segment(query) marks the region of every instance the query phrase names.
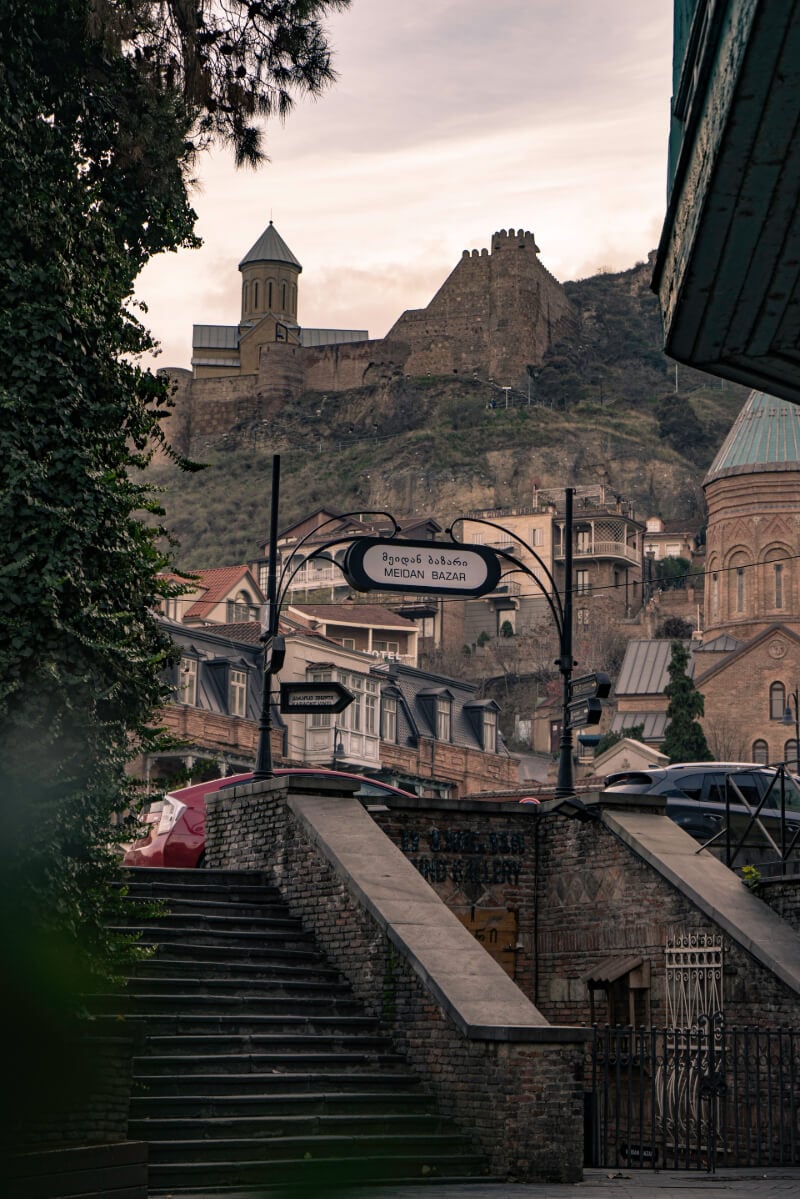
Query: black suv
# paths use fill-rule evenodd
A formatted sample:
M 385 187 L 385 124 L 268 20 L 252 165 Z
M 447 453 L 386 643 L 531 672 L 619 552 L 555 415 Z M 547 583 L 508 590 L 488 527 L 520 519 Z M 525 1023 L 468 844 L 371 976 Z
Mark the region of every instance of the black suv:
M 744 836 L 746 848 L 770 849 L 769 841 L 757 823 L 751 824 L 752 811 L 764 799 L 759 819 L 777 845 L 781 846 L 781 784 L 783 780 L 786 821 L 784 841 L 787 848 L 800 828 L 800 779 L 786 771 L 782 781 L 779 769 L 750 763 L 698 762 L 618 772 L 606 777 L 605 790 L 614 793 L 648 794 L 666 797 L 666 814 L 703 844 L 724 830 L 726 822 L 726 798 L 730 806 L 731 837 L 734 844 Z M 717 850 L 724 849 L 724 833 L 714 845 Z

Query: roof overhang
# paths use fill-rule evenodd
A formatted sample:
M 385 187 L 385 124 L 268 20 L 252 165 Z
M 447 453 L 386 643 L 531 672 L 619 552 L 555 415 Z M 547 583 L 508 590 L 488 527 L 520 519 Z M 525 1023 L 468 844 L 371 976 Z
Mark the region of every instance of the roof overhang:
M 693 20 L 681 45 L 676 38 L 669 204 L 656 259 L 653 287 L 659 297 L 665 330 L 665 351 L 677 361 L 800 403 L 800 109 L 800 0 L 769 3 L 764 0 L 698 0 Z

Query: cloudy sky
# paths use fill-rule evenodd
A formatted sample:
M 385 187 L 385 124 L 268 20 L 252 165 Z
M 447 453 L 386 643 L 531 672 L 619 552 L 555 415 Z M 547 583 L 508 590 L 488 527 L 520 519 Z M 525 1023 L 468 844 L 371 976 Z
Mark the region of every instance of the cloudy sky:
M 149 306 L 148 324 L 163 346 L 156 365 L 190 366 L 192 323 L 235 324 L 241 307 L 238 262 L 271 219 L 302 264 L 299 320 L 305 326 L 359 328 L 381 338 L 404 309 L 425 306 L 465 249 L 486 248 L 495 229 L 523 227 L 535 232 L 543 264 L 561 281 L 634 265 L 656 246 L 664 210 L 673 0 L 353 0 L 351 8 L 328 21 L 339 79 L 318 101 L 299 101 L 285 125 L 272 125 L 266 138 L 270 162 L 258 172 L 235 169 L 229 155 L 216 151 L 200 160 L 193 198 L 203 248 L 160 257 L 145 269 L 137 293 Z

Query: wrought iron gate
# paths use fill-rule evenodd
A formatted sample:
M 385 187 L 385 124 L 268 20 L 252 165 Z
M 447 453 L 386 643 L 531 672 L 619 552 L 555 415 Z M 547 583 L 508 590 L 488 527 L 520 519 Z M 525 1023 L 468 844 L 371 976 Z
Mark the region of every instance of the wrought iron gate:
M 713 1170 L 717 1167 L 800 1165 L 800 1035 L 797 1030 L 727 1027 L 720 1017 L 703 1017 L 691 1029 L 615 1027 L 595 1028 L 592 1058 L 592 1089 L 587 1108 L 586 1165 Z

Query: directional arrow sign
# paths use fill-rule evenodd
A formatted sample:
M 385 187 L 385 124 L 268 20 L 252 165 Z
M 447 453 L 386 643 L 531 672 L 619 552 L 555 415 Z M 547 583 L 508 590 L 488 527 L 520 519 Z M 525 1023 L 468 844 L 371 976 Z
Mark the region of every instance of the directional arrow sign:
M 354 696 L 347 688 L 337 681 L 318 683 L 299 682 L 295 683 L 282 683 L 280 689 L 280 713 L 306 713 L 323 712 L 337 714 L 341 712 L 353 702 Z
M 599 723 L 602 712 L 602 706 L 599 699 L 592 696 L 582 699 L 572 700 L 568 705 L 568 728 L 573 729 Z
M 575 700 L 591 697 L 606 698 L 610 695 L 611 681 L 608 675 L 602 671 L 573 679 L 570 683 L 570 699 Z
M 429 541 L 359 538 L 350 545 L 343 564 L 344 575 L 354 588 L 361 591 L 375 590 L 435 594 L 452 594 L 478 596 L 494 590 L 500 578 L 501 570 L 500 561 L 492 550 L 480 546 L 451 545 Z

